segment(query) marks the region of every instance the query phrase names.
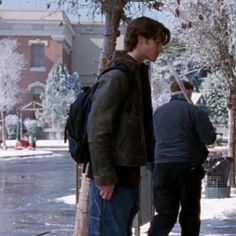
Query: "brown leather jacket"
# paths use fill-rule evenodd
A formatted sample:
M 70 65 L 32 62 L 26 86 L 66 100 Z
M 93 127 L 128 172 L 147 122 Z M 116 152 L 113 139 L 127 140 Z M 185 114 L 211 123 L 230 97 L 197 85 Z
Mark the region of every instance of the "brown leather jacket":
M 148 162 L 153 162 L 154 143 L 152 117 L 151 93 L 148 75 L 148 67 L 144 64 L 140 65 L 124 52 L 117 52 L 112 63 L 123 63 L 128 65 L 134 76 L 132 83 L 132 92 L 128 95 L 129 85 L 126 75 L 121 71 L 117 69 L 109 71 L 99 78 L 96 91 L 93 97 L 92 105 L 88 120 L 88 139 L 94 178 L 98 185 L 107 185 L 116 183 L 118 181 L 115 169 L 117 166 L 140 167 Z M 131 96 L 131 107 L 128 111 L 124 108 L 129 96 Z

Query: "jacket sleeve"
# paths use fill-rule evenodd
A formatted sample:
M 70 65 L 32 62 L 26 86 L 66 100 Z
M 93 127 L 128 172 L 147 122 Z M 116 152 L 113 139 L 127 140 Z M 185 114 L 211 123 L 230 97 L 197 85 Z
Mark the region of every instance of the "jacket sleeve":
M 95 92 L 93 96 L 92 104 L 88 119 L 87 130 L 90 154 L 91 158 L 93 173 L 95 181 L 97 185 L 108 185 L 116 183 L 118 181 L 114 163 L 113 162 L 113 158 L 112 145 L 111 141 L 115 125 L 115 121 L 122 104 L 123 104 L 125 98 L 127 97 L 128 85 L 127 81 L 125 81 L 126 77 L 124 73 L 118 70 L 112 70 L 103 75 L 98 81 L 98 85 Z
M 205 145 L 209 145 L 214 143 L 216 139 L 216 134 L 215 129 L 212 124 L 209 118 L 207 113 L 199 108 L 197 109 L 196 120 L 196 130 L 199 136 L 201 143 L 202 141 Z

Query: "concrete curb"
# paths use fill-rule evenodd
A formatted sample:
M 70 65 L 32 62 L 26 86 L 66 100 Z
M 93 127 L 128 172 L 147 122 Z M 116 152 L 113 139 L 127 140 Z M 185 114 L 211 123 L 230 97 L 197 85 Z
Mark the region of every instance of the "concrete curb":
M 19 150 L 15 149 L 9 149 L 5 150 L 0 150 L 0 158 L 4 158 L 19 157 L 24 157 L 35 156 L 39 156 L 52 155 L 53 153 L 52 151 L 42 150 L 31 150 L 23 149 Z

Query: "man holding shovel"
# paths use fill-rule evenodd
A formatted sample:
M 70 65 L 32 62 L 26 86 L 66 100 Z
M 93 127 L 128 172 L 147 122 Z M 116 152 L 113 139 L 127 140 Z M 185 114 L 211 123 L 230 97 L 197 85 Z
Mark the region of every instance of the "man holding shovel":
M 176 222 L 178 215 L 181 228 L 181 236 L 198 236 L 200 229 L 200 209 L 201 187 L 201 180 L 204 176 L 204 171 L 202 164 L 207 156 L 208 152 L 205 145 L 211 144 L 215 141 L 216 135 L 215 131 L 206 113 L 198 107 L 190 103 L 193 90 L 193 86 L 186 80 L 173 82 L 170 87 L 172 95 L 170 101 L 156 110 L 154 114 L 154 132 L 156 141 L 155 148 L 155 164 L 153 173 L 154 193 L 154 205 L 157 213 L 152 220 L 148 235 L 151 236 L 167 236 Z

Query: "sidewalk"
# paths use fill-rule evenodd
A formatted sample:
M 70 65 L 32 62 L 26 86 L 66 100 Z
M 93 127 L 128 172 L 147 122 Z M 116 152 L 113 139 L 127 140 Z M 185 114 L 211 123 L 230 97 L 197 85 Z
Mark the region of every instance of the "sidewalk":
M 64 140 L 37 140 L 36 143 L 36 149 L 41 148 L 50 148 L 48 149 L 55 148 L 60 148 L 58 149 L 65 148 L 65 150 L 68 146 L 68 143 L 64 143 Z M 16 143 L 16 140 L 7 140 L 6 143 L 9 148 L 14 148 Z
M 205 198 L 204 191 L 202 196 L 201 203 L 201 232 L 200 236 L 236 236 L 236 189 L 232 188 L 231 191 L 231 198 L 209 199 Z M 56 201 L 63 202 L 67 204 L 74 205 L 75 203 L 75 195 L 68 195 L 56 199 Z M 180 227 L 178 221 L 169 235 L 170 236 L 180 236 Z M 147 236 L 147 232 L 149 228 L 149 223 L 141 226 L 140 229 L 140 236 Z M 137 236 L 134 233 L 133 236 Z
M 10 148 L 6 150 L 0 149 L 0 158 L 4 158 L 17 157 L 22 157 L 35 156 L 52 155 L 53 153 L 52 151 L 42 150 L 36 150 L 22 149 L 18 150 Z
M 0 149 L 0 158 L 20 157 L 37 156 L 48 155 L 52 155 L 54 150 L 68 150 L 68 146 L 67 142 L 66 145 L 63 140 L 38 140 L 36 143 L 36 149 L 27 149 L 29 148 L 15 149 L 16 140 L 6 140 L 7 150 Z

